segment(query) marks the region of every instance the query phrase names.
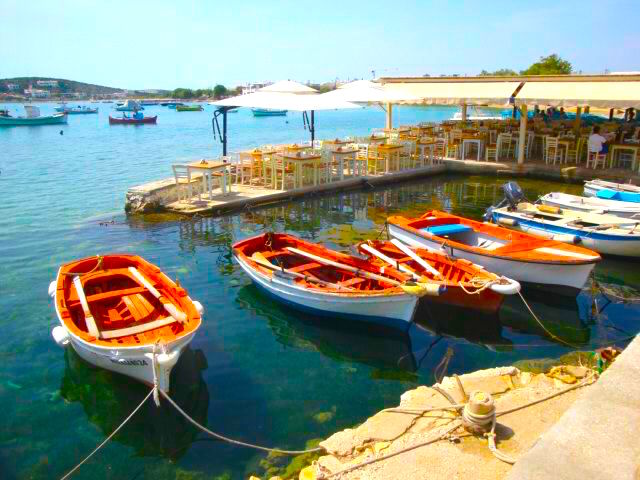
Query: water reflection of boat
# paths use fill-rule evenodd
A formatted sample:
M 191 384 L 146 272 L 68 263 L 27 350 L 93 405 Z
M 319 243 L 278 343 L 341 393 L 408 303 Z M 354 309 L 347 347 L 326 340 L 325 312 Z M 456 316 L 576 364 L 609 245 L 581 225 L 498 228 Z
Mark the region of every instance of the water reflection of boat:
M 138 405 L 148 392 L 147 388 L 134 381 L 105 370 L 93 368 L 85 362 L 71 349 L 66 349 L 65 354 L 65 372 L 61 382 L 61 396 L 68 402 L 79 402 L 83 407 L 89 421 L 96 425 L 104 435 L 110 435 L 131 412 L 133 406 Z M 134 448 L 138 456 L 161 456 L 175 460 L 181 457 L 189 446 L 198 436 L 199 431 L 171 406 L 164 402 L 158 407 L 151 401 L 147 401 L 138 412 L 128 423 L 126 428 L 114 437 L 115 441 Z M 206 424 L 209 405 L 209 393 L 201 372 L 207 368 L 207 361 L 202 351 L 186 347 L 172 374 L 172 386 L 171 397 L 193 418 L 200 423 Z
M 566 342 L 577 345 L 589 343 L 592 331 L 581 317 L 578 299 L 559 295 L 550 295 L 540 291 L 531 290 L 525 293 L 527 302 L 535 314 L 543 323 L 545 328 L 554 335 Z M 533 317 L 523 304 L 520 298 L 515 297 L 506 299 L 499 313 L 500 321 L 503 325 L 521 333 L 543 337 L 550 341 L 557 342 L 558 340 L 551 338 Z
M 411 337 L 405 331 L 381 325 L 370 324 L 363 330 L 361 322 L 333 319 L 322 317 L 292 315 L 288 309 L 273 301 L 256 286 L 252 284 L 241 288 L 238 292 L 237 301 L 256 314 L 265 317 L 277 340 L 284 345 L 305 349 L 314 349 L 329 357 L 345 361 L 352 361 L 372 366 L 376 368 L 389 368 L 412 372 L 418 368 L 412 351 Z
M 486 312 L 456 306 L 441 304 L 420 302 L 414 320 L 417 326 L 424 328 L 436 335 L 462 338 L 470 342 L 501 350 L 510 349 L 511 341 L 502 336 L 502 326 L 497 312 Z

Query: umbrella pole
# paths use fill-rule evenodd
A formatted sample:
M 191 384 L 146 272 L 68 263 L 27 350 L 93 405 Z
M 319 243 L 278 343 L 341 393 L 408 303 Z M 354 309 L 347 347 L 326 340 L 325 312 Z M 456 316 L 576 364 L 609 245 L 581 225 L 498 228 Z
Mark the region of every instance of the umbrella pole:
M 315 139 L 315 131 L 314 114 L 314 110 L 311 110 L 310 124 L 309 127 L 311 135 L 311 142 L 313 148 L 313 143 Z
M 227 117 L 228 109 L 224 107 L 223 114 L 223 132 L 222 136 L 223 152 L 223 156 L 227 156 Z

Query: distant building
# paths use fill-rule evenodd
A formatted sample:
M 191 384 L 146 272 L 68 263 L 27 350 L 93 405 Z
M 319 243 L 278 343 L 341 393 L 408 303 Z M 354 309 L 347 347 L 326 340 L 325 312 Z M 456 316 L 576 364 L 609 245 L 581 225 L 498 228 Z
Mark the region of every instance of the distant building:
M 272 83 L 266 82 L 264 83 L 250 83 L 246 85 L 246 86 L 242 88 L 242 93 L 243 95 L 247 94 L 254 93 L 259 89 L 271 84 Z
M 6 87 L 9 91 L 16 91 L 20 89 L 20 85 L 18 84 L 12 83 L 8 83 L 7 82 Z
M 142 90 L 137 90 L 136 92 L 144 94 L 158 94 L 162 93 L 162 91 L 157 89 L 146 89 Z
M 26 89 L 24 90 L 24 94 L 33 98 L 47 98 L 50 96 L 50 92 L 45 90 L 36 89 L 30 88 L 31 89 Z
M 37 80 L 36 83 L 38 86 L 43 87 L 55 88 L 59 86 L 59 84 L 57 80 Z

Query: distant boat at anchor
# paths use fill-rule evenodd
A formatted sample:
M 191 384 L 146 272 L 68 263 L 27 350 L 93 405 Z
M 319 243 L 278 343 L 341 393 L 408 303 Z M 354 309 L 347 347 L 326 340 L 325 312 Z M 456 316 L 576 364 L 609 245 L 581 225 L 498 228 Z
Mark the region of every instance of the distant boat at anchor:
M 98 113 L 98 107 L 92 108 L 86 106 L 68 107 L 64 104 L 54 108 L 57 112 L 61 112 L 69 114 L 93 114 Z
M 254 117 L 275 116 L 286 116 L 287 114 L 287 110 L 266 109 L 256 108 L 252 108 L 251 110 L 253 114 Z

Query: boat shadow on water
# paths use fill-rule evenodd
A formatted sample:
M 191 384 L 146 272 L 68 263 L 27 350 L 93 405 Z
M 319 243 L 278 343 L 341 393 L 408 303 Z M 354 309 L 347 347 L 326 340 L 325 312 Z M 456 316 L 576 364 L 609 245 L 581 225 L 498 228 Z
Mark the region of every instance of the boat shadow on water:
M 253 284 L 239 288 L 237 302 L 259 315 L 265 317 L 278 342 L 286 346 L 317 351 L 328 357 L 341 361 L 365 364 L 378 369 L 396 371 L 404 380 L 413 379 L 412 373 L 418 369 L 412 349 L 412 340 L 406 329 L 400 329 L 385 325 L 305 314 L 300 314 L 292 308 L 279 304 Z
M 110 435 L 142 400 L 148 393 L 148 387 L 130 378 L 106 370 L 93 367 L 80 358 L 73 349 L 69 348 L 65 350 L 65 372 L 61 382 L 61 396 L 68 402 L 80 402 L 90 422 L 97 426 L 105 436 Z M 112 440 L 133 448 L 138 456 L 164 457 L 174 461 L 182 457 L 189 447 L 197 438 L 199 431 L 171 406 L 165 401 L 157 408 L 152 400 L 147 400 L 137 414 L 133 416 L 124 429 L 115 436 Z M 206 424 L 210 400 L 207 386 L 202 377 L 202 371 L 207 368 L 207 361 L 202 351 L 187 347 L 183 352 L 179 361 L 171 373 L 171 397 L 184 410 L 199 423 Z

